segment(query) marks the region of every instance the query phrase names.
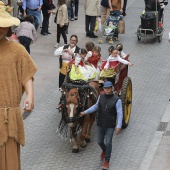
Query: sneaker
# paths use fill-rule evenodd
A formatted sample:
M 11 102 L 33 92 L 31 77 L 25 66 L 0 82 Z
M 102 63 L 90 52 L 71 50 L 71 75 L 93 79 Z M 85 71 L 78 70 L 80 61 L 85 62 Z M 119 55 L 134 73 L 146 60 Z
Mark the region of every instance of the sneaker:
M 76 20 L 78 20 L 78 17 L 76 16 L 73 18 Z
M 103 151 L 102 152 L 100 156 L 101 160 L 104 160 L 106 153 L 107 152 Z
M 102 170 L 108 170 L 109 168 L 109 163 L 110 162 L 106 161 L 103 163 Z
M 69 19 L 72 21 L 74 21 L 74 18 Z
M 56 46 L 55 44 L 54 48 L 58 48 L 59 44 L 60 43 L 56 43 Z

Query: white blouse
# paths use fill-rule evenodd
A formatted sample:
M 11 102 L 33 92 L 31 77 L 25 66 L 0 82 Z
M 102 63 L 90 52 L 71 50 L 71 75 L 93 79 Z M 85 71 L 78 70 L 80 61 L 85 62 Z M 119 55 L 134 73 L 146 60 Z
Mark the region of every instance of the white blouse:
M 110 55 L 107 60 L 106 65 L 105 64 L 104 69 L 108 69 L 109 67 L 109 63 L 113 61 L 119 61 L 121 63 L 128 65 L 129 63 L 127 60 L 123 59 L 118 55 L 115 57 L 114 57 L 111 55 Z

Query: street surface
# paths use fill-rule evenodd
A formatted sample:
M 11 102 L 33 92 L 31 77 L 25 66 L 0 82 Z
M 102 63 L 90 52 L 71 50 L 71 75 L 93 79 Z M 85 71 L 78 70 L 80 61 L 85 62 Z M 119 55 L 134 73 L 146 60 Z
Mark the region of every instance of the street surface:
M 135 0 L 128 2 L 127 15 L 124 19 L 126 26 L 126 32 L 124 35 L 120 35 L 121 42 L 124 46 L 124 52 L 130 52 L 130 61 L 135 65 L 129 68 L 129 77 L 131 77 L 133 86 L 133 102 L 130 122 L 128 127 L 124 130 L 122 130 L 119 136 L 114 135 L 113 142 L 113 148 L 112 157 L 110 163 L 110 170 L 137 170 L 141 163 L 155 132 L 159 126 L 161 118 L 169 102 L 170 94 L 170 53 L 170 45 L 168 42 L 168 33 L 170 30 L 169 22 L 170 14 L 170 9 L 169 4 L 166 8 L 164 23 L 165 33 L 164 31 L 162 42 L 160 43 L 153 39 L 149 40 L 148 39 L 146 45 L 143 40 L 139 43 L 135 33 L 140 23 L 140 16 L 144 8 L 144 2 L 140 0 Z M 85 149 L 80 148 L 80 152 L 77 154 L 72 154 L 72 145 L 68 138 L 65 142 L 56 132 L 58 124 L 60 120 L 60 115 L 56 109 L 56 106 L 59 100 L 60 94 L 58 87 L 58 74 L 59 68 L 58 57 L 53 56 L 54 50 L 54 46 L 56 42 L 56 25 L 54 24 L 52 18 L 50 29 L 51 35 L 45 36 L 40 35 L 40 29 L 38 32 L 39 36 L 37 42 L 31 46 L 31 55 L 38 67 L 38 71 L 35 76 L 35 107 L 33 112 L 25 118 L 26 145 L 22 149 L 21 160 L 22 170 L 100 170 L 102 163 L 100 160 L 100 155 L 101 151 L 96 141 L 96 123 L 93 125 L 91 142 L 87 146 Z M 78 45 L 83 48 L 85 43 L 88 41 L 93 41 L 97 44 L 99 39 L 92 39 L 85 37 L 85 27 L 83 2 L 80 2 L 80 9 L 78 21 L 70 21 L 68 38 L 73 34 L 78 35 L 79 40 Z M 108 56 L 108 42 L 100 45 L 102 49 L 102 56 L 105 60 Z M 64 44 L 61 36 L 61 45 Z

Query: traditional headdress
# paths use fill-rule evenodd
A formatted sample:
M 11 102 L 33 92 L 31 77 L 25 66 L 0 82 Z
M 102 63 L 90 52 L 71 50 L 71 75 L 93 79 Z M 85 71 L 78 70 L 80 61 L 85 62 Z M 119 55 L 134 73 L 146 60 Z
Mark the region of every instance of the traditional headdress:
M 3 2 L 1 0 L 0 3 L 0 27 L 5 27 L 18 26 L 20 24 L 20 20 L 17 18 L 11 16 L 9 12 L 11 12 L 12 9 L 8 6 L 5 6 Z

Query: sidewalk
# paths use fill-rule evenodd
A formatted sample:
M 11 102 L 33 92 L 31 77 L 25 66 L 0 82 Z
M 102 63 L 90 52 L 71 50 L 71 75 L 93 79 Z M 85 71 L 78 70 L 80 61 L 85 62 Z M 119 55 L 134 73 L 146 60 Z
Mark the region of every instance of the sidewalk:
M 165 113 L 164 113 L 159 126 L 156 132 L 155 133 L 153 138 L 150 144 L 143 160 L 140 166 L 139 170 L 170 170 L 170 104 L 169 104 L 166 109 Z

